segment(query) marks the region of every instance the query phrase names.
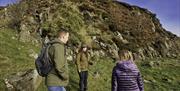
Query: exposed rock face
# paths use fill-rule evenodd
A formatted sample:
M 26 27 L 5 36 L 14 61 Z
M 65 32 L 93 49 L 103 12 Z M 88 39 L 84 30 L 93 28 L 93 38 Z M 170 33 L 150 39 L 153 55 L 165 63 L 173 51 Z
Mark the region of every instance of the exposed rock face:
M 0 18 L 3 22 L 4 16 L 9 20 L 7 21 L 13 20 L 15 21 L 14 26 L 19 28 L 19 40 L 23 42 L 31 42 L 36 44 L 42 38 L 42 43 L 46 42 L 45 38 L 50 37 L 54 37 L 53 33 L 62 27 L 67 27 L 71 32 L 70 40 L 67 55 L 68 61 L 73 61 L 76 56 L 72 54 L 75 54 L 78 50 L 73 51 L 73 47 L 80 43 L 87 43 L 91 49 L 90 54 L 92 58 L 97 56 L 100 57 L 110 57 L 114 59 L 118 59 L 118 50 L 127 49 L 133 52 L 135 58 L 145 59 L 147 57 L 151 58 L 158 57 L 173 57 L 175 58 L 180 57 L 180 38 L 173 34 L 165 30 L 160 23 L 160 22 L 156 17 L 156 15 L 146 9 L 136 6 L 132 6 L 126 3 L 114 1 L 115 0 L 21 0 L 19 4 L 20 6 L 16 9 L 23 9 L 18 13 L 22 15 L 15 14 L 11 12 L 13 7 L 11 8 L 7 7 L 7 12 L 0 13 Z M 41 81 L 41 79 L 35 70 L 29 70 L 25 72 L 20 72 L 16 74 L 13 74 L 5 80 L 5 82 L 8 91 L 33 91 L 37 88 Z M 152 67 L 160 65 L 158 62 L 148 62 L 146 65 Z M 35 58 L 37 57 L 37 54 L 33 51 L 30 50 L 29 56 Z M 94 73 L 94 78 L 98 78 L 102 76 L 98 71 Z M 18 21 L 19 25 L 16 25 L 16 16 L 19 20 Z M 11 16 L 15 15 L 15 18 L 11 19 Z M 169 81 L 166 77 L 164 80 Z M 22 48 L 17 48 L 20 50 Z M 149 80 L 145 82 L 150 82 Z M 0 23 L 0 27 L 2 26 Z
M 152 57 L 180 57 L 180 38 L 173 34 L 165 30 L 160 23 L 160 21 L 156 18 L 156 14 L 154 14 L 148 10 L 137 6 L 132 6 L 126 3 L 116 1 L 108 0 L 64 0 L 59 2 L 56 0 L 32 0 L 30 1 L 26 0 L 22 0 L 21 4 L 22 3 L 30 2 L 27 9 L 29 12 L 24 14 L 25 18 L 23 20 L 21 24 L 21 28 L 22 34 L 21 39 L 25 41 L 27 37 L 33 33 L 37 33 L 41 34 L 41 37 L 44 38 L 47 36 L 52 36 L 54 31 L 59 29 L 60 27 L 64 26 L 68 27 L 71 32 L 70 44 L 73 46 L 81 42 L 86 42 L 93 50 L 102 51 L 103 55 L 109 55 L 113 57 L 118 54 L 113 54 L 113 50 L 119 51 L 117 50 L 127 49 L 131 51 L 143 59 L 146 57 L 154 58 Z M 98 55 L 102 53 L 93 53 Z M 70 61 L 73 59 L 69 57 Z
M 38 28 L 38 26 L 36 22 L 32 16 L 24 16 L 20 24 L 19 41 L 20 40 L 22 42 L 32 42 L 33 44 L 37 44 L 39 39 L 37 36 L 39 35 L 36 33 L 35 33 Z
M 28 71 L 20 72 L 19 72 L 15 74 L 10 75 L 9 77 L 4 80 L 7 88 L 7 91 L 35 91 L 38 87 L 40 84 L 42 80 L 42 79 L 38 74 L 36 71 L 37 70 L 26 70 Z

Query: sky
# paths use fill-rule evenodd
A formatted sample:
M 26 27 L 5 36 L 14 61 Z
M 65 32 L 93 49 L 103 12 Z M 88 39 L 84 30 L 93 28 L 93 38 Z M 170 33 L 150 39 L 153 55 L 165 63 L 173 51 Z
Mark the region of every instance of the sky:
M 13 3 L 18 0 L 0 0 L 0 6 L 7 6 L 5 5 Z
M 136 5 L 141 7 L 144 8 L 145 8 L 156 14 L 161 23 L 163 27 L 164 28 L 168 31 L 169 31 L 179 36 L 180 38 L 180 0 L 119 0 L 117 1 L 122 1 L 128 3 L 132 5 Z M 11 3 L 15 2 L 17 0 L 0 0 L 0 6 L 4 6 Z
M 159 19 L 161 24 L 162 24 L 163 28 L 167 29 L 166 30 L 171 32 L 179 36 L 180 38 L 180 0 L 117 0 L 120 1 L 125 2 L 130 4 L 133 5 L 139 6 L 143 8 L 145 8 L 156 14 L 158 19 Z

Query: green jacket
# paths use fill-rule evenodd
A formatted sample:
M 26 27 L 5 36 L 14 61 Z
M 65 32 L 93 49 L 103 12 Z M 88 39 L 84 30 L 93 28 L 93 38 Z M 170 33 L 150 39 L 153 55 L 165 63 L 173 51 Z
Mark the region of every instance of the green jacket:
M 78 71 L 88 71 L 89 57 L 88 53 L 81 52 L 77 54 L 76 64 L 78 69 Z
M 69 81 L 68 68 L 67 59 L 66 61 L 65 54 L 65 49 L 64 44 L 58 39 L 53 40 L 52 42 L 49 42 L 53 44 L 52 45 L 49 50 L 49 52 L 48 52 L 50 57 L 52 60 L 53 63 L 54 61 L 54 67 L 47 76 L 46 78 L 45 76 L 45 84 L 48 86 L 67 86 Z

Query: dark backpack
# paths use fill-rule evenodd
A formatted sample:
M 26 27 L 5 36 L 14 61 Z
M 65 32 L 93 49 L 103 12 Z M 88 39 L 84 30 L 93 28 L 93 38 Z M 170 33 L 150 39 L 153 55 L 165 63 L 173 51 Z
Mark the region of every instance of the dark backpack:
M 38 74 L 43 77 L 47 76 L 50 71 L 51 71 L 53 67 L 53 63 L 50 57 L 48 52 L 50 47 L 52 44 L 48 43 L 41 49 L 41 51 L 38 57 L 35 61 L 35 64 Z

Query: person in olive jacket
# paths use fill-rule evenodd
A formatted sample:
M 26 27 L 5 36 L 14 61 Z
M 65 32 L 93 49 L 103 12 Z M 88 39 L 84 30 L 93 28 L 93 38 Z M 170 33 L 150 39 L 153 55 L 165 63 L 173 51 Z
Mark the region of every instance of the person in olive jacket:
M 54 67 L 53 68 L 48 74 L 45 78 L 45 83 L 48 88 L 48 91 L 66 91 L 64 87 L 68 85 L 69 79 L 68 70 L 68 66 L 65 55 L 65 45 L 67 42 L 69 37 L 69 33 L 68 32 L 64 30 L 60 30 L 58 33 L 57 38 L 55 38 L 55 39 L 51 41 L 52 45 L 49 49 L 49 52 L 48 52 L 51 59 L 54 64 Z
M 79 83 L 80 91 L 87 91 L 87 86 L 88 72 L 88 65 L 91 64 L 92 66 L 92 63 L 90 61 L 90 57 L 87 51 L 87 46 L 85 45 L 83 45 L 80 49 L 78 54 L 77 55 L 76 63 L 78 72 L 79 74 L 80 79 Z

